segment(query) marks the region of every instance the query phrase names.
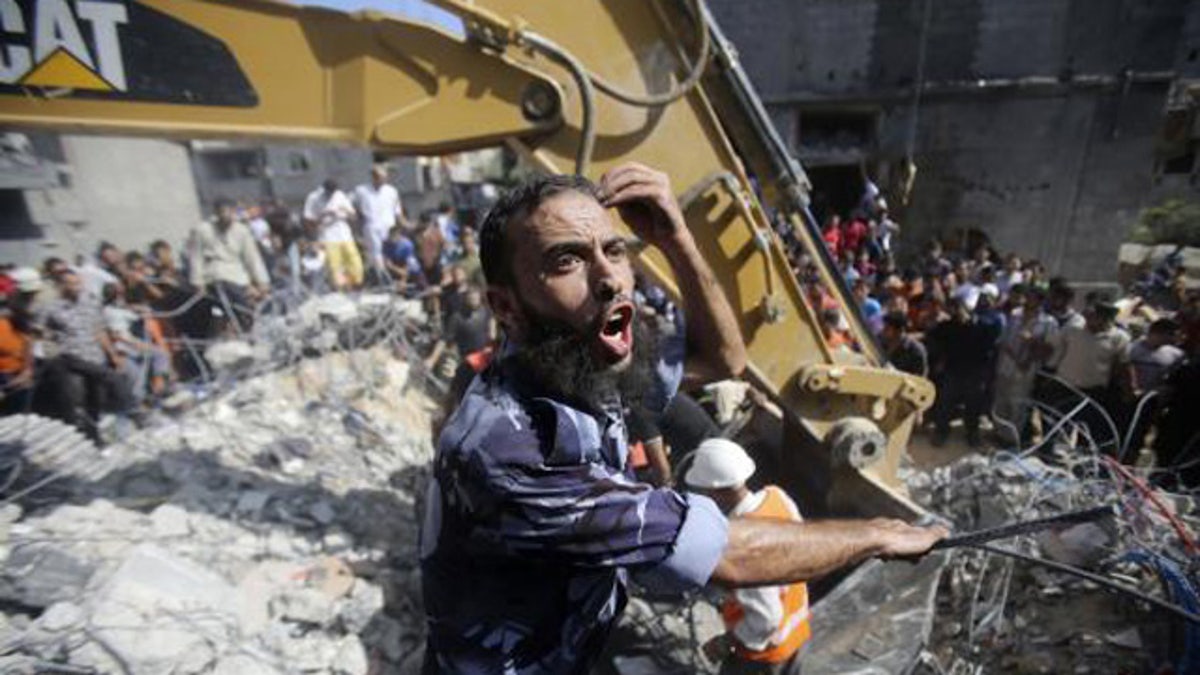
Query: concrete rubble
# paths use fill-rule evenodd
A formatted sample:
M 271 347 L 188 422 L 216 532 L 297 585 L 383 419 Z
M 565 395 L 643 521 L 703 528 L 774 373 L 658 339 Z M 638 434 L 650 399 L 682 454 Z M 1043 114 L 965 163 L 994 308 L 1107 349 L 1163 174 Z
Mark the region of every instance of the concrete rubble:
M 346 321 L 360 318 L 364 302 L 340 299 L 302 311 L 301 330 L 342 332 L 332 349 L 314 352 L 311 339 L 298 339 L 293 347 L 307 356 L 282 361 L 261 345 L 233 342 L 209 351 L 210 363 L 228 386 L 198 388 L 178 397 L 176 412 L 100 451 L 58 423 L 38 418 L 6 418 L 0 425 L 0 456 L 22 474 L 10 482 L 0 509 L 0 672 L 193 673 L 239 674 L 318 673 L 353 675 L 418 672 L 424 638 L 417 557 L 419 504 L 431 455 L 432 401 L 415 381 L 394 340 L 362 340 L 355 350 L 341 348 Z M 57 433 L 60 442 L 50 447 L 38 440 Z
M 936 617 L 928 644 L 915 671 L 920 674 L 995 672 L 1046 673 L 1126 673 L 1159 672 L 1163 665 L 1179 662 L 1179 643 L 1174 643 L 1181 625 L 1128 595 L 1113 593 L 1090 581 L 977 550 L 956 549 L 943 575 L 934 605 Z M 1050 458 L 1025 457 L 1010 461 L 974 454 L 931 472 L 911 472 L 908 483 L 915 499 L 951 520 L 958 531 L 971 531 L 1111 501 L 1111 483 L 1079 477 Z M 1101 572 L 1152 596 L 1163 597 L 1161 581 L 1156 575 L 1130 561 L 1119 543 L 1121 525 L 1113 519 L 1056 529 L 996 544 L 1091 571 Z

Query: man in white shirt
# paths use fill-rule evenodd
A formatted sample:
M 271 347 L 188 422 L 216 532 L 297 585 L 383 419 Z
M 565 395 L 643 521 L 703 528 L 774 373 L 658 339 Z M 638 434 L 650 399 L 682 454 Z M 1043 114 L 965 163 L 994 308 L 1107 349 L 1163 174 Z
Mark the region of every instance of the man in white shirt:
M 106 241 L 100 243 L 95 260 L 89 260 L 75 270 L 83 283 L 85 291 L 89 296 L 98 301 L 102 298 L 103 289 L 106 285 L 120 282 L 120 275 L 124 257 L 123 253 L 114 245 Z
M 332 286 L 337 291 L 360 287 L 364 277 L 363 263 L 353 236 L 350 220 L 356 216 L 354 205 L 333 179 L 327 179 L 322 185 L 307 196 L 303 212 L 305 220 L 318 226 L 318 238 L 324 250 Z
M 728 632 L 706 643 L 704 650 L 710 659 L 721 662 L 720 675 L 795 672 L 802 649 L 811 636 L 810 613 L 806 583 L 740 588 L 729 592 L 720 609 Z M 693 462 L 684 479 L 690 489 L 712 499 L 729 518 L 761 518 L 798 522 L 802 520 L 794 501 L 780 488 L 769 485 L 758 491 L 751 491 L 746 484 L 756 471 L 756 465 L 739 444 L 724 438 L 713 438 L 702 441 L 695 452 Z
M 1055 353 L 1061 356 L 1058 361 L 1058 377 L 1096 403 L 1080 412 L 1079 419 L 1088 425 L 1092 437 L 1099 444 L 1111 443 L 1114 447 L 1106 447 L 1101 450 L 1115 450 L 1121 440 L 1114 437 L 1109 420 L 1120 426 L 1122 401 L 1131 391 L 1133 376 L 1129 358 L 1130 337 L 1127 332 L 1115 325 L 1116 307 L 1102 298 L 1091 301 L 1084 313 L 1085 324 L 1083 328 L 1069 324 L 1060 330 L 1054 340 Z M 1065 411 L 1075 404 L 1067 400 Z M 1105 419 L 1101 412 L 1107 412 L 1110 419 Z
M 360 219 L 368 263 L 373 271 L 382 278 L 386 279 L 386 267 L 383 254 L 383 243 L 397 224 L 407 226 L 399 194 L 395 187 L 387 183 L 388 171 L 386 165 L 377 164 L 372 170 L 370 183 L 360 185 L 354 190 L 353 200 Z

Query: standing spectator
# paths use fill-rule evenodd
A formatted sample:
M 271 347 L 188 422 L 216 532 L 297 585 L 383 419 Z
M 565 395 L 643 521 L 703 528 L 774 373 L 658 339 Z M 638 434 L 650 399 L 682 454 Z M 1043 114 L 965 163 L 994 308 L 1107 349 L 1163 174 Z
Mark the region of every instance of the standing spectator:
M 1025 283 L 1030 286 L 1036 285 L 1044 287 L 1048 285 L 1045 268 L 1038 260 L 1032 260 L 1023 265 L 1023 271 Z
M 36 334 L 32 306 L 36 296 L 42 290 L 43 284 L 40 274 L 32 268 L 17 268 L 7 275 L 11 286 L 4 300 L 3 312 L 0 316 L 0 414 L 6 415 L 30 411 L 35 381 L 34 339 Z
M 234 218 L 234 204 L 228 199 L 218 199 L 215 203 L 215 218 L 211 221 L 204 221 L 192 231 L 189 246 L 191 257 L 189 263 L 190 283 L 197 289 L 207 292 L 216 299 L 229 318 L 237 322 L 240 331 L 249 330 L 253 317 L 252 304 L 268 292 L 270 280 L 257 243 L 247 226 Z
M 899 235 L 901 228 L 899 224 L 891 219 L 887 202 L 882 197 L 878 201 L 879 216 L 876 231 L 876 235 L 879 246 L 883 254 L 889 254 L 893 252 L 893 239 Z
M 130 251 L 125 258 L 124 275 L 122 279 L 122 283 L 128 291 L 139 294 L 149 301 L 155 302 L 163 299 L 165 293 L 155 284 L 151 282 L 153 273 L 143 255 L 136 251 Z
M 108 336 L 116 352 L 122 355 L 123 374 L 135 404 L 144 402 L 148 393 L 157 396 L 162 394 L 171 372 L 169 354 L 164 347 L 151 339 L 147 320 L 136 310 L 128 306 L 125 295 L 119 285 L 111 284 L 104 289 L 103 317 Z
M 1154 446 L 1159 466 L 1168 467 L 1191 464 L 1180 471 L 1183 483 L 1191 488 L 1200 485 L 1200 463 L 1193 462 L 1200 450 L 1200 417 L 1196 413 L 1196 401 L 1200 400 L 1200 294 L 1193 292 L 1187 297 L 1176 317 L 1182 327 L 1184 359 L 1165 375 L 1161 405 Z
M 442 287 L 450 280 L 444 272 L 445 243 L 440 230 L 431 214 L 422 214 L 421 222 L 414 241 L 417 257 L 426 287 L 427 310 L 437 321 L 441 321 L 440 295 Z
M 304 286 L 315 293 L 324 293 L 328 288 L 328 279 L 325 249 L 318 242 L 303 238 L 299 243 L 301 280 Z
M 389 168 L 384 164 L 376 164 L 372 170 L 370 183 L 357 186 L 354 192 L 354 201 L 362 226 L 362 233 L 368 261 L 372 274 L 378 277 L 381 283 L 386 278 L 387 265 L 384 257 L 383 246 L 392 231 L 399 225 L 407 227 L 399 194 L 395 187 L 387 182 Z
M 842 242 L 841 219 L 837 214 L 831 214 L 825 222 L 822 231 L 822 238 L 833 260 L 837 261 L 841 261 L 841 253 L 843 249 Z
M 881 277 L 877 276 L 878 269 L 876 265 L 873 261 L 868 250 L 865 247 L 859 251 L 857 260 L 855 267 L 861 278 L 870 283 Z
M 936 239 L 931 239 L 926 246 L 926 252 L 922 263 L 923 271 L 927 274 L 940 278 L 952 271 L 953 267 L 947 258 L 944 256 L 941 242 Z
M 96 259 L 87 261 L 77 269 L 84 286 L 84 291 L 98 301 L 101 297 L 105 285 L 112 283 L 117 283 L 121 281 L 122 273 L 123 254 L 116 246 L 104 240 L 97 248 Z
M 849 249 L 843 248 L 840 253 L 838 261 L 839 272 L 847 285 L 853 285 L 861 276 L 856 268 L 854 254 Z
M 883 327 L 881 333 L 881 341 L 887 361 L 897 369 L 903 372 L 924 377 L 928 376 L 928 361 L 926 349 L 922 344 L 907 333 L 908 320 L 903 312 L 889 312 L 883 319 Z
M 856 259 L 865 243 L 869 233 L 869 228 L 865 217 L 862 212 L 856 212 L 842 225 L 841 247 L 843 251 L 848 251 Z
M 820 310 L 822 334 L 831 351 L 853 350 L 853 342 L 846 327 L 840 311 L 835 307 Z
M 1131 344 L 1129 355 L 1133 377 L 1132 387 L 1134 399 L 1140 402 L 1143 397 L 1152 392 L 1156 395 L 1148 399 L 1142 405 L 1141 414 L 1130 429 L 1129 450 L 1135 453 L 1141 449 L 1149 429 L 1155 422 L 1160 405 L 1157 395 L 1163 393 L 1168 375 L 1183 362 L 1186 353 L 1175 344 L 1180 328 L 1179 324 L 1172 319 L 1159 319 L 1150 325 L 1147 335 Z
M 474 229 L 469 227 L 463 227 L 460 232 L 461 240 L 460 256 L 456 263 L 463 269 L 469 283 L 485 286 L 486 282 L 483 276 L 479 253 L 477 236 Z
M 185 280 L 184 275 L 179 269 L 172 247 L 167 241 L 159 239 L 153 242 L 149 247 L 150 255 L 149 264 L 153 271 L 153 283 L 165 292 L 165 287 L 178 288 L 183 287 Z
M 880 302 L 870 295 L 870 284 L 863 278 L 859 278 L 853 284 L 852 289 L 853 295 L 859 305 L 862 316 L 872 334 L 879 334 L 883 326 L 883 308 Z
M 932 443 L 940 448 L 948 438 L 950 422 L 960 404 L 963 409 L 963 420 L 969 445 L 976 448 L 980 444 L 979 419 L 984 410 L 987 381 L 991 378 L 988 362 L 993 340 L 986 330 L 979 325 L 962 300 L 956 297 L 947 302 L 948 318 L 938 323 L 927 336 L 931 376 L 938 387 L 938 396 L 932 412 L 935 428 Z
M 439 206 L 436 222 L 440 231 L 448 253 L 456 256 L 460 253 L 461 239 L 461 229 L 456 217 L 453 205 L 448 202 L 442 202 Z
M 445 340 L 449 340 L 454 346 L 458 359 L 458 365 L 450 386 L 451 400 L 458 401 L 476 374 L 482 372 L 491 361 L 497 334 L 496 324 L 483 300 L 483 293 L 480 287 L 470 286 L 464 293 L 463 301 L 454 312 L 448 312 L 445 330 L 425 362 L 427 368 L 434 369 L 445 351 Z
M 464 291 L 462 301 L 453 313 L 450 313 L 446 325 L 445 335 L 454 345 L 461 360 L 468 361 L 475 355 L 491 348 L 496 338 L 496 326 L 491 314 L 483 300 L 483 292 L 479 287 L 470 286 Z
M 1026 283 L 1025 275 L 1022 269 L 1021 259 L 1015 254 L 1009 254 L 1005 260 L 1004 268 L 996 277 L 995 282 L 1000 291 L 1002 297 L 1007 297 L 1014 286 Z
M 1055 319 L 1061 330 L 1070 327 L 1080 329 L 1084 328 L 1086 323 L 1085 317 L 1072 307 L 1075 297 L 1075 292 L 1063 277 L 1055 277 L 1049 281 L 1049 288 L 1047 296 L 1047 310 L 1050 316 Z
M 953 297 L 960 299 L 969 311 L 974 312 L 978 303 L 982 290 L 982 286 L 976 282 L 972 275 L 967 261 L 959 261 L 952 278 L 957 282 L 953 291 Z
M 47 374 L 51 391 L 57 395 L 55 416 L 75 426 L 94 440 L 99 441 L 98 421 L 102 412 L 110 405 L 117 414 L 129 413 L 132 407 L 129 388 L 119 371 L 124 368 L 124 357 L 116 351 L 107 334 L 99 301 L 85 293 L 81 279 L 74 271 L 65 271 L 58 278 L 60 299 L 46 309 L 46 326 L 58 348 L 58 355 L 48 363 Z
M 1062 380 L 1095 403 L 1084 408 L 1078 418 L 1088 426 L 1092 437 L 1098 444 L 1111 443 L 1108 450 L 1116 450 L 1119 443 L 1123 394 L 1130 393 L 1133 377 L 1129 360 L 1130 337 L 1125 331 L 1115 325 L 1116 307 L 1101 297 L 1090 302 L 1084 315 L 1085 323 L 1082 328 L 1072 324 L 1065 325 L 1057 335 L 1055 347 L 1058 354 L 1058 375 Z M 1075 403 L 1073 393 L 1060 396 L 1058 408 L 1068 409 Z M 1113 437 L 1114 430 L 1109 426 L 1109 419 L 1115 424 L 1117 437 Z
M 385 269 L 395 286 L 395 290 L 403 295 L 408 296 L 410 290 L 421 287 L 421 268 L 416 255 L 415 245 L 406 235 L 403 227 L 399 225 L 392 228 L 388 238 L 382 245 L 382 253 Z
M 1157 320 L 1150 325 L 1146 336 L 1134 342 L 1130 348 L 1130 362 L 1133 368 L 1133 393 L 1139 397 L 1145 393 L 1158 390 L 1161 386 L 1166 374 L 1184 358 L 1184 352 L 1175 344 L 1179 331 L 1179 324 L 1172 319 L 1165 318 Z
M 253 205 L 241 211 L 238 218 L 246 223 L 249 230 L 258 244 L 264 256 L 268 256 L 275 252 L 271 238 L 271 228 L 265 216 L 265 209 L 260 206 Z
M 330 178 L 306 197 L 303 214 L 306 221 L 317 228 L 318 238 L 323 249 L 330 276 L 330 282 L 335 292 L 361 287 L 364 275 L 363 263 L 357 247 L 349 221 L 357 214 L 349 198 L 339 189 L 336 181 Z
M 1057 322 L 1044 311 L 1045 292 L 1037 287 L 1025 287 L 1018 285 L 1013 287 L 1010 297 L 1024 297 L 1024 305 L 1014 310 L 1000 340 L 997 358 L 994 408 L 995 416 L 1004 422 L 997 427 L 1007 431 L 998 431 L 1006 443 L 1021 445 L 1025 437 L 1031 399 L 1033 394 L 1037 371 L 1044 365 L 1052 351 L 1051 343 L 1058 330 Z
M 42 264 L 42 277 L 52 281 L 57 279 L 59 274 L 70 269 L 70 267 L 65 260 L 55 257 L 47 257 Z

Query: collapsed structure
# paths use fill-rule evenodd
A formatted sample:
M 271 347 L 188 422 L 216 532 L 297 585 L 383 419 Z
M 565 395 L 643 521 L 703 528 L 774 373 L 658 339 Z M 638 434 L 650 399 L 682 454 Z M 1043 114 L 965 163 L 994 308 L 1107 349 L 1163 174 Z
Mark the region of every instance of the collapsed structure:
M 404 332 L 422 324 L 419 310 L 401 301 L 331 296 L 310 301 L 284 318 L 263 317 L 258 330 L 272 339 L 214 344 L 207 359 L 214 369 L 206 383 L 180 393 L 167 403 L 177 412 L 100 450 L 65 425 L 31 415 L 0 419 L 6 481 L 0 533 L 0 672 L 252 673 L 322 672 L 358 675 L 373 672 L 418 672 L 424 636 L 416 561 L 418 501 L 431 455 L 431 400 L 403 356 Z

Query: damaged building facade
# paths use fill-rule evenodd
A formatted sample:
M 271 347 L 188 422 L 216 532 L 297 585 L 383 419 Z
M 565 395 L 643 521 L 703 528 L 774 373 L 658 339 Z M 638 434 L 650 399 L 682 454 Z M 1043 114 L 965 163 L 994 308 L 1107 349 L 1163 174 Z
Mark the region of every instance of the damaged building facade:
M 851 209 L 862 191 L 862 170 L 875 178 L 899 215 L 906 252 L 915 254 L 929 237 L 983 239 L 1080 282 L 1105 282 L 1115 275 L 1119 245 L 1127 239 L 1140 210 L 1173 197 L 1197 197 L 1195 103 L 1181 94 L 1200 73 L 1200 5 L 1186 0 L 898 0 L 712 0 L 709 8 L 737 50 L 782 135 L 804 165 L 814 186 L 816 212 Z M 915 166 L 915 178 L 907 188 L 909 159 Z

